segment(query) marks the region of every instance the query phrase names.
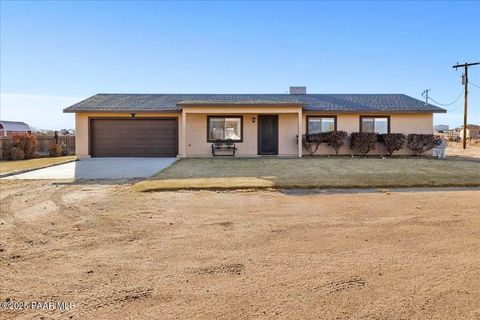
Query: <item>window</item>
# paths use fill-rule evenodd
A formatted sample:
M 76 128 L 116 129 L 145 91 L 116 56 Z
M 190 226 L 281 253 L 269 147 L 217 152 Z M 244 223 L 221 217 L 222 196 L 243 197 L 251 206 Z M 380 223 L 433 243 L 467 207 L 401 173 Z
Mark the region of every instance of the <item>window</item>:
M 307 119 L 307 133 L 310 134 L 325 132 L 335 131 L 336 129 L 336 117 L 334 116 L 328 116 L 330 117 L 324 116 L 308 116 Z
M 390 118 L 388 117 L 378 117 L 364 116 L 360 118 L 360 131 L 363 132 L 374 132 L 380 134 L 384 134 L 389 133 L 390 123 L 389 124 Z
M 208 142 L 212 142 L 216 140 L 223 140 L 230 139 L 234 141 L 242 141 L 242 117 L 236 116 L 229 117 L 209 116 L 207 121 L 208 123 Z

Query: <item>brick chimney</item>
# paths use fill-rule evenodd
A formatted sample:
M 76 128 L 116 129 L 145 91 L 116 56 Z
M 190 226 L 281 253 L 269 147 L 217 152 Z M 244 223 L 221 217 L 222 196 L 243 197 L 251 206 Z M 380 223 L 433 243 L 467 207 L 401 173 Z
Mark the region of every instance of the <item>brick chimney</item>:
M 306 86 L 290 86 L 290 91 L 289 89 L 290 94 L 298 95 L 303 94 L 303 95 L 306 94 Z

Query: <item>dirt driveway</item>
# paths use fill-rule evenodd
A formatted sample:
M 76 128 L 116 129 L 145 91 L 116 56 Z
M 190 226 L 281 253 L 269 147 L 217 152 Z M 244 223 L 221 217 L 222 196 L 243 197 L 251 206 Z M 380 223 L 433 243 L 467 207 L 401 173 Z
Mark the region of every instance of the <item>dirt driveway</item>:
M 293 191 L 219 192 L 197 191 L 150 193 L 134 193 L 129 185 L 89 184 L 75 185 L 38 181 L 1 181 L 0 258 L 1 277 L 0 300 L 74 302 L 73 310 L 46 310 L 0 311 L 0 318 L 37 319 L 344 319 L 480 319 L 480 190 L 317 194 Z

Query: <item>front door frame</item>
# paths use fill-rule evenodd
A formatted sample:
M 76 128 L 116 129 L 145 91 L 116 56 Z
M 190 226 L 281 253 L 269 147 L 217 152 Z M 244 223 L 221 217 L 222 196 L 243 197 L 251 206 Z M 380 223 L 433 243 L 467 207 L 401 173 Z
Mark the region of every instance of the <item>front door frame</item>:
M 279 153 L 279 118 L 278 114 L 259 114 L 258 116 L 257 131 L 257 154 L 260 155 L 278 155 Z M 276 128 L 277 128 L 276 133 L 276 152 L 274 153 L 263 153 L 262 150 L 262 130 L 261 128 L 262 118 L 275 118 L 277 123 Z

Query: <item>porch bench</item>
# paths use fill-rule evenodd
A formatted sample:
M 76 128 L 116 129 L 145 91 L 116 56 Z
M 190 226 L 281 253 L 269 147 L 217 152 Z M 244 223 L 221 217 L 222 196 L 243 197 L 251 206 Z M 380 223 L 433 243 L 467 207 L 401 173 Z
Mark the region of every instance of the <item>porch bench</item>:
M 228 139 L 226 140 L 215 140 L 212 144 L 211 149 L 212 147 L 212 154 L 213 156 L 222 155 L 230 155 L 230 154 L 217 154 L 217 152 L 224 152 L 231 153 L 231 154 L 231 156 L 235 156 L 235 153 L 237 149 L 235 145 L 232 140 Z

